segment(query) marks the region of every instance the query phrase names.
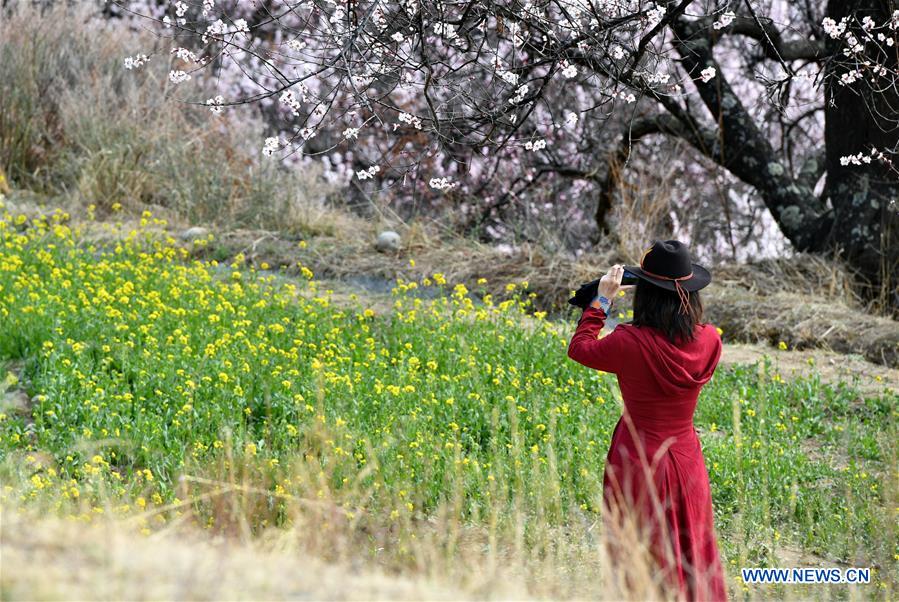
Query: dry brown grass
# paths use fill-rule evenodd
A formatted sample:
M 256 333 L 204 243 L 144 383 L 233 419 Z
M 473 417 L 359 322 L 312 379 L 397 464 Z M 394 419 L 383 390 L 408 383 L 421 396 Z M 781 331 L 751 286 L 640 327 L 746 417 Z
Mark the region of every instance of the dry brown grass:
M 392 576 L 379 571 L 326 562 L 294 550 L 278 540 L 245 543 L 225 538 L 211 538 L 202 533 L 170 530 L 144 536 L 124 522 L 112 521 L 89 525 L 64 519 L 42 518 L 7 509 L 3 514 L 1 544 L 3 567 L 0 583 L 5 599 L 48 600 L 263 600 L 295 598 L 323 600 L 455 600 L 472 597 L 469 592 L 418 578 Z M 510 586 L 509 596 L 524 599 L 524 594 L 511 588 L 512 584 L 495 584 Z
M 866 313 L 854 293 L 850 275 L 839 264 L 811 255 L 801 255 L 793 259 L 766 260 L 750 265 L 725 265 L 715 268 L 715 280 L 705 297 L 708 318 L 725 331 L 728 340 L 755 343 L 762 342 L 777 345 L 782 341 L 789 347 L 795 349 L 822 348 L 845 354 L 860 354 L 869 361 L 899 368 L 899 324 L 895 320 Z
M 140 524 L 154 518 L 151 513 L 118 515 L 111 502 L 100 513 L 88 505 L 63 502 L 58 508 L 51 498 L 24 509 L 8 491 L 0 501 L 0 556 L 3 560 L 0 584 L 4 599 L 51 600 L 197 600 L 266 599 L 371 600 L 569 599 L 666 600 L 644 546 L 637 542 L 621 543 L 630 553 L 626 571 L 611 575 L 606 557 L 604 526 L 596 519 L 585 520 L 576 511 L 566 528 L 530 525 L 526 536 L 523 515 L 491 516 L 485 523 L 461 523 L 448 505 L 424 520 L 400 522 L 404 536 L 377 521 L 351 520 L 333 500 L 294 500 L 290 506 L 291 527 L 273 527 L 252 534 L 226 529 L 213 534 L 198 527 L 187 503 L 181 505 L 184 515 L 146 534 L 139 531 Z M 217 518 L 222 522 L 260 510 L 250 482 L 229 490 L 227 480 L 204 482 L 223 495 Z M 512 527 L 495 531 L 497 522 Z
M 117 20 L 108 21 L 98 14 L 103 2 L 36 3 L 16 2 L 4 7 L 0 22 L 0 169 L 7 194 L 45 199 L 50 204 L 94 205 L 102 216 L 120 205 L 137 216 L 147 208 L 184 219 L 229 226 L 278 228 L 288 233 L 330 232 L 332 214 L 322 200 L 334 190 L 320 176 L 317 169 L 289 170 L 279 168 L 277 161 L 258 161 L 263 137 L 259 116 L 233 108 L 216 117 L 207 110 L 182 101 L 208 97 L 201 79 L 174 90 L 168 81 L 170 41 L 160 40 L 146 32 L 129 31 Z M 143 68 L 131 71 L 123 69 L 122 59 L 141 50 L 155 55 Z

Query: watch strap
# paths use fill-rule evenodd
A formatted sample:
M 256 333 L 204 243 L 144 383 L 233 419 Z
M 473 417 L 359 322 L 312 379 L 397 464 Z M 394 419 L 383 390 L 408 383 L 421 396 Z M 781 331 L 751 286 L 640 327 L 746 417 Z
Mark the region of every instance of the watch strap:
M 602 295 L 598 295 L 591 301 L 590 306 L 597 309 L 601 309 L 608 315 L 611 307 L 612 301 L 608 298 Z

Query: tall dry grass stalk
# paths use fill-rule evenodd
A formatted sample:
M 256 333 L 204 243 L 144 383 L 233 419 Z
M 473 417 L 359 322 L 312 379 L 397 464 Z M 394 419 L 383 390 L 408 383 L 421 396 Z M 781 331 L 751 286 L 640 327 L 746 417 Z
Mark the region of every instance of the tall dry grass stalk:
M 657 238 L 670 239 L 673 224 L 670 220 L 672 209 L 672 201 L 667 183 L 672 181 L 678 174 L 674 166 L 660 166 L 660 172 L 649 174 L 641 170 L 627 169 L 628 180 L 621 180 L 617 189 L 618 199 L 612 211 L 610 222 L 613 229 L 618 255 L 633 263 L 638 262 L 649 242 Z M 609 169 L 621 171 L 624 167 L 614 164 Z

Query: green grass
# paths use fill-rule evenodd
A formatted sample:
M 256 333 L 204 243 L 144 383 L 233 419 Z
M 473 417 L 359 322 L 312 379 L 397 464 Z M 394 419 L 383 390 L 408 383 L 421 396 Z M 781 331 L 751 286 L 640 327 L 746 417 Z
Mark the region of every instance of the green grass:
M 573 324 L 551 323 L 531 310 L 525 283 L 513 283 L 520 296 L 497 305 L 434 277 L 425 283 L 397 283 L 393 311 L 367 311 L 364 298 L 340 304 L 312 278 L 291 281 L 244 266 L 187 261 L 187 253 L 143 229 L 123 234 L 122 243 L 106 248 L 94 247 L 66 225 L 64 215 L 31 222 L 6 213 L 0 219 L 0 361 L 16 367 L 5 387 L 25 387 L 32 402 L 26 411 L 5 410 L 0 421 L 0 450 L 9 482 L 15 472 L 22 484 L 13 493 L 23 500 L 98 500 L 109 495 L 128 507 L 187 508 L 213 526 L 222 511 L 197 483 L 220 482 L 239 468 L 249 475 L 261 501 L 247 514 L 252 527 L 292 522 L 284 501 L 289 498 L 336 499 L 350 515 L 385 524 L 410 525 L 450 509 L 462 523 L 479 525 L 511 513 L 524 518 L 526 539 L 543 530 L 567 528 L 598 513 L 604 455 L 620 409 L 616 378 L 577 365 L 565 356 Z M 696 416 L 711 477 L 717 528 L 730 569 L 775 564 L 776 550 L 788 544 L 850 566 L 876 566 L 883 588 L 895 577 L 895 524 L 896 392 L 864 397 L 849 387 L 822 384 L 811 365 L 808 377 L 785 381 L 765 363 L 719 369 L 701 394 Z M 417 287 L 442 286 L 448 295 L 428 300 L 416 296 Z M 160 510 L 160 523 L 176 515 Z

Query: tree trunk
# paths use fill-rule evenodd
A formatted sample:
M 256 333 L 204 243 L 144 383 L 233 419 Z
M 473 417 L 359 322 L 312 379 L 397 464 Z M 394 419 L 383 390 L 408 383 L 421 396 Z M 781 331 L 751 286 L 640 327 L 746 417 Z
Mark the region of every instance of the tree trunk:
M 837 253 L 872 284 L 870 296 L 899 312 L 899 187 L 899 161 L 892 157 L 895 169 L 876 158 L 869 163 L 841 165 L 841 157 L 870 152 L 872 148 L 895 151 L 899 142 L 899 90 L 894 84 L 874 93 L 861 81 L 845 86 L 839 84 L 839 76 L 846 70 L 830 61 L 828 65 L 825 93 L 825 157 L 826 183 L 824 197 L 832 205 L 834 218 L 832 226 L 822 239 L 817 250 Z M 830 0 L 827 14 L 838 22 L 845 16 L 860 20 L 869 14 L 878 25 L 890 19 L 889 2 L 874 0 Z M 838 41 L 831 40 L 830 56 L 841 52 Z M 886 66 L 894 71 L 898 66 L 894 51 Z

